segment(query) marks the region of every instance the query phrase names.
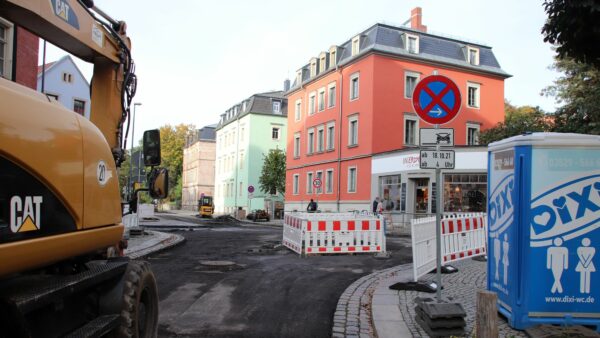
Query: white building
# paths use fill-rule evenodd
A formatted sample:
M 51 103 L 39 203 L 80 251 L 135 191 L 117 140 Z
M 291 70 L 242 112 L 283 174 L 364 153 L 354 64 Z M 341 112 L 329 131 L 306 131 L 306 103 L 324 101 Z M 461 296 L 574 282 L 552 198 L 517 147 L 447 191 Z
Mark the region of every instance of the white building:
M 74 62 L 71 57 L 67 55 L 55 62 L 47 63 L 45 67 L 39 66 L 38 73 L 37 90 L 46 93 L 48 96 L 53 97 L 67 108 L 76 112 L 90 119 L 90 85 Z

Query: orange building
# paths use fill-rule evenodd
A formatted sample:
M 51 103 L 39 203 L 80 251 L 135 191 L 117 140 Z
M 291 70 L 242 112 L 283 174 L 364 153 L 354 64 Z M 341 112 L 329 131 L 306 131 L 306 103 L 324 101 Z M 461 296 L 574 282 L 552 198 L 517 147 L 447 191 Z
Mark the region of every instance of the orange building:
M 459 87 L 462 97 L 462 105 L 459 115 L 450 123 L 443 126 L 455 128 L 455 144 L 459 147 L 473 147 L 477 145 L 480 131 L 494 126 L 504 119 L 504 80 L 511 75 L 502 70 L 489 46 L 428 33 L 421 21 L 421 8 L 415 8 L 412 12 L 411 27 L 397 27 L 378 23 L 340 45 L 335 45 L 323 52 L 297 71 L 295 82 L 287 94 L 289 104 L 286 189 L 286 210 L 304 210 L 310 198 L 317 200 L 321 211 L 371 210 L 371 201 L 382 193 L 372 172 L 374 158 L 381 155 L 416 153 L 418 158 L 419 128 L 432 126 L 420 121 L 411 104 L 412 92 L 419 80 L 433 74 L 443 75 L 453 80 Z M 316 178 L 320 178 L 321 186 L 313 184 Z

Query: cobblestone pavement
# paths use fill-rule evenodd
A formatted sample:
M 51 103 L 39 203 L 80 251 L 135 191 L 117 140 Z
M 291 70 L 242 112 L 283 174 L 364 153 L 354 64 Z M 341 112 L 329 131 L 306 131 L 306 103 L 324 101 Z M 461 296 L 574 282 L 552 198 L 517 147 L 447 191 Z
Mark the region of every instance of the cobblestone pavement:
M 412 280 L 412 264 L 406 264 L 383 270 L 361 278 L 348 287 L 339 299 L 334 318 L 332 337 L 410 337 L 429 337 L 415 320 L 414 301 L 415 297 L 435 297 L 435 294 L 424 293 L 412 291 L 399 291 L 389 290 L 389 286 L 397 282 Z M 476 308 L 476 290 L 485 289 L 486 283 L 486 263 L 468 259 L 452 264 L 460 270 L 456 273 L 443 275 L 442 283 L 444 287 L 442 294 L 445 299 L 450 299 L 461 303 L 467 314 L 467 327 L 468 337 L 474 337 L 474 328 Z M 510 328 L 503 317 L 499 316 L 498 323 L 500 337 L 527 337 L 526 333 Z M 428 274 L 421 279 L 425 281 L 434 280 L 436 274 Z

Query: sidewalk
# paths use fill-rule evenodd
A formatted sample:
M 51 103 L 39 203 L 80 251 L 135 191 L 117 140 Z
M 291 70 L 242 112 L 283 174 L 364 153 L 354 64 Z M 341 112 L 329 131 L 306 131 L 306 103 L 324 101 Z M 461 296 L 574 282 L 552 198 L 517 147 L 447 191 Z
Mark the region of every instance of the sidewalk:
M 157 231 L 145 230 L 143 235 L 135 236 L 131 236 L 128 242 L 128 247 L 124 252 L 124 254 L 132 259 L 142 258 L 152 253 L 164 250 L 180 244 L 184 242 L 185 238 L 179 234 L 159 232 Z
M 347 288 L 340 298 L 334 317 L 334 325 L 332 329 L 332 337 L 377 337 L 381 338 L 394 337 L 429 337 L 415 320 L 415 307 L 414 298 L 419 297 L 429 297 L 434 298 L 435 294 L 412 291 L 400 291 L 390 290 L 389 286 L 399 282 L 412 280 L 412 264 L 405 264 L 377 272 L 363 277 Z M 474 337 L 474 327 L 476 311 L 476 292 L 480 289 L 485 289 L 486 277 L 486 262 L 481 262 L 469 259 L 452 264 L 460 270 L 453 274 L 442 275 L 442 283 L 444 287 L 442 294 L 445 299 L 451 299 L 461 304 L 467 313 L 466 324 L 467 337 Z M 499 316 L 498 325 L 500 337 L 528 337 L 524 331 L 515 330 L 509 327 L 503 317 Z M 428 274 L 421 279 L 425 280 L 435 280 L 435 274 Z

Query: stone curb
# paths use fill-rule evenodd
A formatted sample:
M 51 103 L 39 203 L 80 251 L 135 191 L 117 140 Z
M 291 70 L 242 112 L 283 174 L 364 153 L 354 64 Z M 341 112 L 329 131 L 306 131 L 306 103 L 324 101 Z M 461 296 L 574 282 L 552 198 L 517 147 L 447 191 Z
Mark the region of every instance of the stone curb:
M 177 234 L 168 234 L 170 236 L 163 240 L 158 243 L 153 245 L 127 254 L 131 259 L 137 259 L 144 258 L 149 255 L 155 253 L 163 251 L 174 247 L 183 244 L 186 240 L 184 236 Z M 150 232 L 157 232 L 155 231 L 147 231 Z

